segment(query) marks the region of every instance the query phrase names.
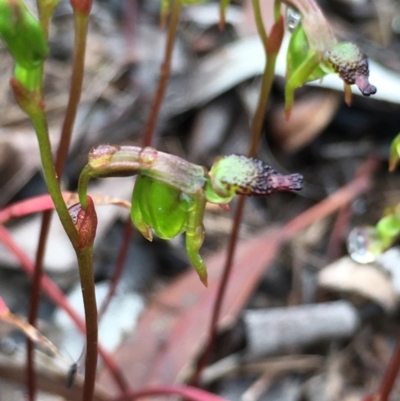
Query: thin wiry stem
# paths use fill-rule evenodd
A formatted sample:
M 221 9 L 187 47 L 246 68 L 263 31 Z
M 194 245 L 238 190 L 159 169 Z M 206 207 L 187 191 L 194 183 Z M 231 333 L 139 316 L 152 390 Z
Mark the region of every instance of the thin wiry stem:
M 36 252 L 35 267 L 32 279 L 32 281 L 28 317 L 28 322 L 35 327 L 37 318 L 40 301 L 40 297 L 42 289 L 41 287 L 43 274 L 43 262 L 50 225 L 51 217 L 51 212 L 47 211 L 42 214 L 42 220 L 37 251 Z M 34 353 L 35 343 L 28 337 L 26 342 L 27 350 L 27 381 L 28 395 L 30 400 L 34 400 L 36 392 L 36 377 L 34 367 Z
M 398 375 L 400 368 L 400 336 L 395 348 L 391 356 L 390 362 L 387 367 L 383 378 L 381 384 L 380 388 L 377 394 L 376 399 L 380 401 L 388 401 L 390 395 L 392 391 L 393 387 Z M 371 398 L 374 400 L 376 398 Z
M 152 145 L 158 117 L 165 94 L 168 82 L 170 76 L 172 56 L 180 14 L 181 4 L 179 0 L 175 0 L 173 6 L 170 18 L 164 58 L 161 68 L 160 79 L 154 101 L 146 127 L 142 142 L 142 148 Z M 123 238 L 111 283 L 106 299 L 103 304 L 99 313 L 99 319 L 105 312 L 109 303 L 115 292 L 122 273 L 129 248 L 129 245 L 133 232 L 132 222 L 128 219 L 125 223 L 124 233 Z
M 43 213 L 38 245 L 36 254 L 35 267 L 32 282 L 28 316 L 28 321 L 32 326 L 36 326 L 41 290 L 41 285 L 43 274 L 43 263 L 47 239 L 49 231 L 52 212 L 47 211 Z M 36 388 L 36 377 L 34 367 L 34 343 L 27 337 L 26 347 L 27 345 L 27 382 L 28 396 L 31 401 L 35 400 Z M 41 26 L 47 39 L 50 21 L 57 3 L 56 1 L 49 1 L 37 0 L 37 5 Z M 43 95 L 43 66 L 41 69 L 39 89 L 42 102 L 44 102 Z
M 81 95 L 83 81 L 85 52 L 88 23 L 88 15 L 75 11 L 74 16 L 75 36 L 74 57 L 69 100 L 63 124 L 55 165 L 55 176 L 58 186 L 60 181 L 66 161 L 71 140 L 72 132 Z M 85 304 L 85 312 L 91 314 L 86 320 L 91 320 L 91 325 L 87 324 L 87 365 L 84 388 L 85 400 L 90 400 L 93 393 L 97 363 L 97 309 L 94 295 L 94 286 L 93 273 L 89 279 L 86 272 L 92 272 L 91 252 L 78 251 L 77 242 L 75 235 L 76 231 L 74 227 L 74 234 L 69 228 L 69 236 L 77 254 L 81 276 L 86 278 L 84 294 L 88 294 Z M 49 211 L 44 213 L 42 223 L 36 259 L 35 274 L 34 274 L 29 316 L 30 322 L 35 324 L 40 297 L 40 286 L 43 273 L 43 261 L 52 213 Z M 33 401 L 35 390 L 33 360 L 32 356 L 33 350 L 33 344 L 28 341 L 28 389 L 29 396 Z M 51 149 L 46 145 L 46 156 L 47 164 L 52 163 Z M 67 226 L 73 224 L 68 214 L 69 223 L 64 219 Z M 43 167 L 46 168 L 42 158 Z M 43 139 L 38 142 L 44 143 Z M 46 135 L 48 139 L 48 131 Z
M 93 277 L 93 251 L 92 247 L 86 247 L 77 252 L 84 305 L 86 329 L 86 347 L 85 370 L 85 378 L 82 397 L 82 401 L 90 401 L 93 399 L 97 367 L 98 351 L 97 353 L 98 333 L 98 327 L 97 310 L 95 289 Z
M 246 197 L 239 197 L 227 250 L 227 255 L 221 279 L 218 287 L 215 304 L 214 303 L 209 330 L 209 338 L 204 352 L 199 360 L 194 374 L 191 383 L 195 385 L 198 385 L 202 371 L 210 359 L 217 335 L 218 323 L 220 316 L 224 297 L 231 273 L 241 224 Z M 258 31 L 263 43 L 266 54 L 267 60 L 262 80 L 259 99 L 253 121 L 251 140 L 248 154 L 251 158 L 256 156 L 264 121 L 264 116 L 266 107 L 270 94 L 274 77 L 275 66 L 278 50 L 272 54 L 268 51 L 269 41 L 262 21 L 259 4 L 259 0 L 253 0 L 254 13 Z
M 53 162 L 46 118 L 44 111 L 39 108 L 35 114 L 30 116 L 38 139 L 41 158 L 45 179 L 48 189 L 65 230 L 72 243 L 78 245 L 78 234 L 73 224 L 66 205 L 63 199 L 57 178 Z M 35 324 L 40 297 L 41 287 L 41 280 L 43 273 L 43 259 L 48 229 L 48 224 L 50 221 L 50 216 L 43 216 L 43 224 L 41 230 L 41 235 L 37 253 L 35 270 L 33 282 L 29 315 L 29 320 L 31 324 Z M 33 345 L 28 339 L 27 344 L 27 364 L 28 378 L 27 382 L 28 388 L 28 396 L 34 401 L 36 391 L 33 361 Z
M 164 60 L 161 66 L 160 79 L 157 91 L 145 131 L 143 139 L 143 147 L 152 145 L 153 139 L 158 117 L 165 94 L 170 74 L 173 49 L 175 41 L 181 6 L 180 0 L 174 0 L 174 1 L 170 17 L 169 26 L 165 51 Z

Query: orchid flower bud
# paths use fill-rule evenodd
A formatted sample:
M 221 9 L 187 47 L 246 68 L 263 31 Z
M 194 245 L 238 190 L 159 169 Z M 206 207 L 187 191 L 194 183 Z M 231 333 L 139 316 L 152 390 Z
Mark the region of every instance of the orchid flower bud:
M 41 66 L 48 53 L 48 47 L 43 30 L 39 22 L 29 10 L 22 0 L 0 0 L 0 35 L 13 58 L 19 66 L 27 70 L 34 70 Z

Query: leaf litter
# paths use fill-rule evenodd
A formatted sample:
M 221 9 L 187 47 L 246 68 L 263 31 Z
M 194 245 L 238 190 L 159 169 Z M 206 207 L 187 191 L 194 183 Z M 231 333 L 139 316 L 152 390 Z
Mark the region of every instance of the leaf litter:
M 358 400 L 377 383 L 382 374 L 398 331 L 396 313 L 398 301 L 391 274 L 375 266 L 362 267 L 354 265 L 327 278 L 330 266 L 336 262 L 327 256 L 328 241 L 336 242 L 341 256 L 346 254 L 344 246 L 348 228 L 360 224 L 374 224 L 387 206 L 385 194 L 400 187 L 397 173 L 389 177 L 385 170 L 390 141 L 400 129 L 397 113 L 399 74 L 388 69 L 399 64 L 394 51 L 398 46 L 398 32 L 387 22 L 390 14 L 395 20 L 399 12 L 395 0 L 377 4 L 367 19 L 351 0 L 335 0 L 324 10 L 343 36 L 360 40 L 358 28 L 363 32 L 363 49 L 381 64 L 370 63 L 371 74 L 379 89 L 380 100 L 355 99 L 352 109 L 342 105 L 335 84 L 325 79 L 322 85 L 331 89 L 304 87 L 299 92 L 291 123 L 284 126 L 282 94 L 283 69 L 278 73 L 269 107 L 266 111 L 266 125 L 260 155 L 280 171 L 299 171 L 307 178 L 303 195 L 281 194 L 266 200 L 254 199 L 248 202 L 233 274 L 220 327 L 222 334 L 211 367 L 230 355 L 238 355 L 230 372 L 203 378 L 206 384 L 229 399 L 258 400 Z M 168 93 L 157 130 L 159 148 L 208 166 L 218 154 L 246 152 L 250 120 L 264 61 L 257 38 L 247 37 L 242 32 L 255 30 L 246 13 L 250 0 L 236 3 L 228 19 L 228 29 L 223 35 L 216 29 L 215 4 L 202 4 L 201 13 L 187 12 L 181 25 Z M 156 267 L 139 286 L 131 276 L 133 260 L 126 265 L 127 293 L 138 292 L 148 304 L 138 325 L 113 354 L 127 376 L 137 388 L 145 384 L 172 384 L 187 377 L 203 347 L 220 270 L 223 264 L 231 214 L 218 209 L 206 211 L 206 248 L 212 282 L 207 292 L 198 286 L 189 271 L 177 278 L 187 264 L 180 239 L 169 245 L 156 243 L 146 251 Z M 64 186 L 73 192 L 76 188 L 77 175 L 84 164 L 90 147 L 100 142 L 139 144 L 158 76 L 160 58 L 165 32 L 160 31 L 157 22 L 157 2 L 150 1 L 138 6 L 138 17 L 128 16 L 126 22 L 135 28 L 132 38 L 121 27 L 121 4 L 105 1 L 95 4 L 89 40 L 84 94 Z M 245 323 L 246 310 L 267 315 L 279 307 L 283 314 L 297 308 L 301 311 L 320 305 L 329 305 L 333 301 L 344 302 L 354 308 L 361 323 L 359 328 L 345 338 L 332 336 L 299 347 L 294 353 L 281 351 L 275 356 L 246 356 L 246 332 L 253 329 Z M 11 100 L 7 79 L 13 65 L 7 57 L 0 57 L 0 102 L 3 112 L 0 118 L 0 150 L 4 156 L 13 155 L 2 166 L 0 204 L 4 205 L 44 193 L 35 141 L 29 123 Z M 71 44 L 67 41 L 72 17 L 68 8 L 62 1 L 54 28 L 55 39 L 48 63 L 46 94 L 51 129 L 56 139 L 67 97 Z M 65 248 L 65 241 L 53 230 L 53 259 L 47 259 L 46 268 L 53 272 L 55 281 L 66 291 L 76 284 L 74 259 L 67 254 L 59 264 L 59 249 Z M 16 239 L 21 231 L 23 247 L 34 254 L 39 219 L 25 217 L 7 224 Z M 99 248 L 104 247 L 107 236 L 127 215 L 121 208 L 104 206 L 99 221 L 107 221 L 99 230 Z M 118 180 L 95 184 L 93 191 L 129 202 L 129 181 Z M 379 163 L 374 177 L 368 172 L 364 181 L 355 179 L 356 169 L 374 151 Z M 301 241 L 305 225 L 316 226 L 322 218 L 327 228 L 308 241 Z M 350 210 L 337 230 L 332 230 L 335 212 L 344 205 Z M 64 378 L 52 387 L 43 384 L 43 389 L 65 395 Z M 7 271 L 18 266 L 0 253 L 0 265 Z M 96 281 L 109 281 L 112 272 L 99 268 Z M 277 358 L 287 366 L 284 370 L 268 368 Z M 292 253 L 287 245 L 295 242 L 301 246 L 301 252 Z M 49 336 L 57 346 L 57 331 L 49 328 Z M 260 331 L 267 337 L 275 320 Z M 310 332 L 316 330 L 312 316 L 307 319 Z M 49 372 L 39 370 L 44 383 L 48 383 Z M 101 371 L 98 382 L 107 383 L 106 373 Z M 50 327 L 54 325 L 51 312 L 45 317 Z M 110 249 L 110 259 L 116 259 L 117 247 Z M 12 312 L 18 314 L 26 312 L 22 305 Z M 22 287 L 23 277 L 15 286 L 16 293 Z M 149 261 L 139 265 L 139 275 Z M 105 393 L 115 395 L 110 385 Z M 304 357 L 303 364 L 295 362 Z

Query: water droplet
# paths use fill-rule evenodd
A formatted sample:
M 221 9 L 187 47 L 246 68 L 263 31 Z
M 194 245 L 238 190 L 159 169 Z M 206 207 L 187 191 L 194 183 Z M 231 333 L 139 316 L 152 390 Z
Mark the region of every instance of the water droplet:
M 355 262 L 364 264 L 371 263 L 375 261 L 377 256 L 382 252 L 382 246 L 378 234 L 374 226 L 361 226 L 353 229 L 350 233 L 347 240 L 347 248 L 349 253 L 351 257 Z
M 285 24 L 287 29 L 291 32 L 296 28 L 301 21 L 302 17 L 300 12 L 294 8 L 291 7 L 287 7 L 286 11 L 286 15 Z

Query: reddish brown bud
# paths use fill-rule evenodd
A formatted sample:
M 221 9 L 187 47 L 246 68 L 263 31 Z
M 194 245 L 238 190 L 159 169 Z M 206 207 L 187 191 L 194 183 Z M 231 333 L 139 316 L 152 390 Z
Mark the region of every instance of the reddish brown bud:
M 275 23 L 272 27 L 271 30 L 268 42 L 267 49 L 267 54 L 270 55 L 277 55 L 280 49 L 284 34 L 284 20 L 282 14 L 280 17 Z
M 80 203 L 75 204 L 69 208 L 69 212 L 72 219 L 73 223 L 79 234 L 79 241 L 78 245 L 79 249 L 81 249 L 93 245 L 95 237 L 97 225 L 97 216 L 92 198 L 88 196 L 87 199 L 87 205 L 86 210 L 82 208 Z
M 89 16 L 91 10 L 92 4 L 92 0 L 71 0 L 71 5 L 75 12 L 77 12 L 85 16 Z

